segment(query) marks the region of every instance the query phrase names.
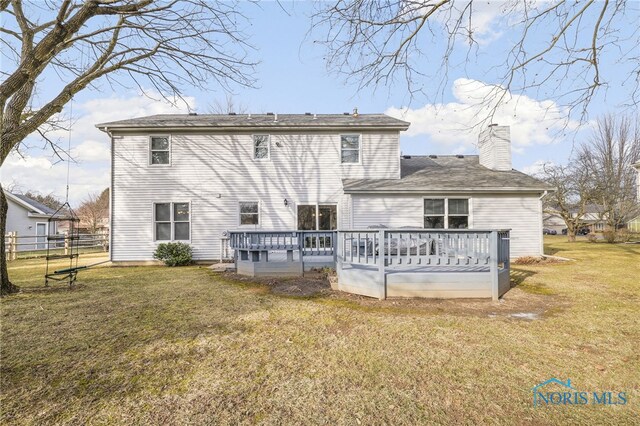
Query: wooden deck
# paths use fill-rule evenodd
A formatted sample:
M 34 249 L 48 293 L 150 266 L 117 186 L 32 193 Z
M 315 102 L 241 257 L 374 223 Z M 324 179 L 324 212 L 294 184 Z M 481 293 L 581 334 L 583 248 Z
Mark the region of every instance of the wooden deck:
M 311 268 L 328 266 L 336 269 L 338 277 L 338 288 L 344 291 L 383 299 L 387 297 L 484 297 L 496 300 L 509 289 L 509 230 L 441 230 L 370 229 L 364 230 L 329 231 L 265 231 L 231 232 L 231 248 L 235 250 L 236 267 L 239 273 L 254 276 L 299 276 Z

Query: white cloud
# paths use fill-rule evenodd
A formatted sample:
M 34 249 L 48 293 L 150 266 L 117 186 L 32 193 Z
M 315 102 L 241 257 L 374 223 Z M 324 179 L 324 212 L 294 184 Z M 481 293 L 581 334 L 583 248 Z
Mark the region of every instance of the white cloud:
M 539 160 L 527 166 L 523 167 L 521 171 L 526 174 L 533 176 L 541 175 L 544 171 L 544 167 L 554 166 L 555 163 L 547 161 Z
M 109 173 L 110 149 L 107 135 L 94 127 L 99 123 L 150 115 L 168 113 L 187 113 L 187 106 L 177 107 L 164 100 L 154 100 L 139 94 L 131 94 L 127 96 L 113 96 L 105 98 L 96 98 L 73 105 L 73 116 L 71 132 L 71 152 L 74 162 L 70 166 L 70 201 L 76 205 L 89 193 L 98 192 L 109 186 Z M 5 161 L 0 172 L 0 180 L 3 185 L 15 185 L 22 190 L 33 190 L 44 194 L 53 193 L 59 197 L 64 198 L 66 187 L 67 164 L 54 158 L 49 151 L 32 149 L 24 151 L 24 158 L 13 152 Z M 49 135 L 53 140 L 58 139 L 60 146 L 66 147 L 69 135 L 66 131 L 60 130 Z M 185 98 L 191 109 L 195 106 L 195 98 Z M 40 145 L 32 142 L 38 139 L 33 138 L 30 145 Z
M 545 145 L 554 142 L 555 134 L 565 128 L 574 129 L 578 124 L 568 120 L 566 112 L 552 101 L 547 100 L 539 101 L 523 95 L 516 95 L 505 92 L 502 88 L 484 83 L 480 81 L 460 78 L 454 81 L 452 91 L 455 102 L 428 104 L 420 108 L 389 108 L 385 113 L 412 123 L 406 136 L 428 136 L 432 144 L 452 153 L 472 150 L 477 143 L 477 136 L 482 125 L 490 124 L 486 121 L 490 116 L 495 103 L 486 101 L 496 94 L 505 93 L 504 102 L 495 107 L 492 122 L 511 126 L 512 150 L 517 153 L 522 152 L 523 148 L 535 145 Z
M 72 158 L 79 162 L 87 162 L 104 161 L 110 159 L 110 150 L 107 141 L 88 140 L 81 143 L 72 149 Z

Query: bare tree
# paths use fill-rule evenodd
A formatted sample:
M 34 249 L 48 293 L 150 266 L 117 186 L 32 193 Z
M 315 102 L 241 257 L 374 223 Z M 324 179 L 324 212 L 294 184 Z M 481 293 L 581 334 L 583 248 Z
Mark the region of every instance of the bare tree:
M 545 213 L 559 215 L 564 221 L 567 227 L 567 236 L 569 242 L 574 242 L 578 231 L 584 224 L 584 217 L 588 205 L 592 202 L 593 196 L 593 185 L 588 171 L 583 168 L 579 161 L 571 161 L 568 165 L 564 166 L 556 165 L 545 165 L 540 178 L 547 182 L 555 188 L 544 200 L 544 209 Z
M 579 155 L 582 166 L 588 172 L 594 188 L 594 201 L 601 209 L 601 217 L 605 222 L 610 231 L 615 232 L 627 222 L 640 214 L 640 205 L 636 197 L 636 185 L 637 173 L 633 166 L 640 160 L 640 123 L 637 117 L 633 119 L 627 116 L 617 117 L 607 115 L 598 120 L 596 129 L 592 133 L 591 138 L 579 147 Z
M 47 123 L 51 123 L 75 94 L 101 81 L 115 86 L 136 87 L 143 91 L 145 87 L 150 87 L 172 102 L 181 98 L 181 89 L 185 87 L 204 87 L 214 81 L 227 90 L 233 85 L 252 86 L 253 64 L 248 58 L 249 46 L 241 30 L 243 17 L 233 2 L 217 2 L 206 0 L 172 0 L 161 2 L 150 0 L 61 0 L 56 2 L 0 0 L 2 57 L 0 92 L 0 165 L 28 135 L 37 132 L 46 138 Z M 1 295 L 15 290 L 8 279 L 3 237 L 0 244 Z M 0 232 L 5 235 L 7 202 L 3 193 L 0 197 Z M 49 88 L 59 86 L 61 90 L 41 103 L 39 87 L 45 83 Z M 55 141 L 48 140 L 51 147 L 55 148 Z
M 76 212 L 81 222 L 80 224 L 88 227 L 90 233 L 95 234 L 101 226 L 105 224 L 109 217 L 109 190 L 108 188 L 100 193 L 91 193 L 83 200 Z
M 248 107 L 242 103 L 237 101 L 231 93 L 226 93 L 224 100 L 215 100 L 209 107 L 210 112 L 216 114 L 227 114 L 231 113 L 244 114 L 248 113 L 249 111 Z
M 636 78 L 640 70 L 640 32 L 636 26 L 640 3 L 624 0 L 552 0 L 545 2 L 526 0 L 507 0 L 491 2 L 472 0 L 335 0 L 321 3 L 313 16 L 310 38 L 326 47 L 328 68 L 356 83 L 358 88 L 384 86 L 398 80 L 405 83 L 412 97 L 418 92 L 431 96 L 442 93 L 447 82 L 450 68 L 479 59 L 497 79 L 490 94 L 480 101 L 493 112 L 515 92 L 542 91 L 549 97 L 584 119 L 588 105 L 600 90 L 617 86 L 628 93 L 628 104 L 637 106 L 640 99 L 640 79 Z M 483 26 L 488 14 L 498 14 L 496 27 L 510 32 L 500 43 L 509 43 L 504 52 L 496 51 L 495 46 L 490 53 L 482 49 Z M 606 70 L 601 64 L 604 58 L 619 65 Z M 621 66 L 629 72 L 622 78 L 616 77 Z M 492 117 L 483 117 L 479 125 Z
M 44 195 L 36 191 L 30 190 L 23 194 L 24 195 L 54 210 L 56 210 L 63 206 L 64 203 L 56 196 L 52 193 Z

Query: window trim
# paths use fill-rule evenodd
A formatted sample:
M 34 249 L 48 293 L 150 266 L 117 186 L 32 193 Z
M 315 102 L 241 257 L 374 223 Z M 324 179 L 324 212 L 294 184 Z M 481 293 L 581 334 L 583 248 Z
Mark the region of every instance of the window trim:
M 172 138 L 170 134 L 154 134 L 148 136 L 148 165 L 154 167 L 170 167 L 172 164 Z M 169 162 L 166 164 L 152 164 L 152 152 L 153 154 L 152 146 L 152 138 L 164 138 L 167 138 L 169 145 L 168 149 L 169 155 Z M 160 151 L 159 149 L 155 151 Z M 164 152 L 164 150 L 161 151 Z
M 468 219 L 468 225 L 466 229 L 472 229 L 473 224 L 472 205 L 472 197 L 468 196 L 422 196 L 422 225 L 424 228 L 424 219 L 427 215 L 425 212 L 424 201 L 428 199 L 440 199 L 444 200 L 444 229 L 449 229 L 449 199 L 462 199 L 468 201 L 468 212 L 466 215 L 456 214 L 451 215 L 457 217 L 461 217 L 466 216 Z M 441 215 L 428 215 L 431 216 L 443 216 Z M 455 229 L 461 229 L 459 228 L 452 228 Z
M 191 243 L 192 239 L 192 205 L 191 201 L 179 201 L 152 201 L 152 231 L 154 244 L 155 243 L 180 242 Z M 180 221 L 176 222 L 174 219 L 174 204 L 188 204 L 189 208 L 189 221 Z M 167 240 L 157 240 L 156 223 L 170 223 L 171 227 L 171 238 Z M 156 221 L 156 210 L 155 206 L 158 204 L 170 204 L 170 221 Z M 189 235 L 187 240 L 175 240 L 175 223 L 189 223 Z
M 260 133 L 256 133 L 251 135 L 252 147 L 252 159 L 255 161 L 259 161 L 261 162 L 266 161 L 270 161 L 271 159 L 271 134 Z M 267 136 L 267 157 L 265 158 L 257 158 L 256 156 L 256 152 L 255 137 L 257 136 Z
M 341 133 L 339 136 L 339 161 L 340 165 L 362 165 L 362 151 L 363 139 L 361 133 Z M 359 144 L 358 147 L 358 162 L 348 162 L 346 163 L 342 161 L 342 153 L 343 149 L 342 144 L 342 136 L 357 136 Z M 355 151 L 355 149 L 346 148 L 349 150 Z
M 240 200 L 237 204 L 237 223 L 239 227 L 245 227 L 260 228 L 262 225 L 262 204 L 260 200 Z M 241 203 L 257 203 L 258 207 L 258 224 L 241 224 Z

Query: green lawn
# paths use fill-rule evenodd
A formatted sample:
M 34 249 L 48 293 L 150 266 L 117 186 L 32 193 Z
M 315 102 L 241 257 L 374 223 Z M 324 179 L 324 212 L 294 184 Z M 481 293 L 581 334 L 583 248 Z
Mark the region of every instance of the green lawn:
M 70 290 L 61 284 L 44 290 L 42 260 L 20 260 L 10 264 L 11 279 L 25 291 L 1 300 L 1 421 L 5 424 L 114 424 L 235 424 L 239 423 L 388 424 L 444 423 L 449 424 L 637 424 L 640 410 L 640 245 L 567 244 L 562 236 L 547 238 L 547 252 L 577 260 L 573 262 L 517 266 L 511 271 L 515 287 L 497 304 L 490 301 L 379 301 L 331 293 L 303 299 L 272 294 L 267 287 L 229 280 L 201 267 L 172 268 L 156 267 L 115 268 L 103 267 L 80 272 L 78 285 Z M 578 391 L 626 391 L 629 404 L 622 406 L 532 406 L 532 386 L 551 377 L 570 379 Z M 511 316 L 520 313 L 536 313 L 541 319 L 531 321 Z M 82 257 L 88 263 L 101 259 L 98 254 Z

